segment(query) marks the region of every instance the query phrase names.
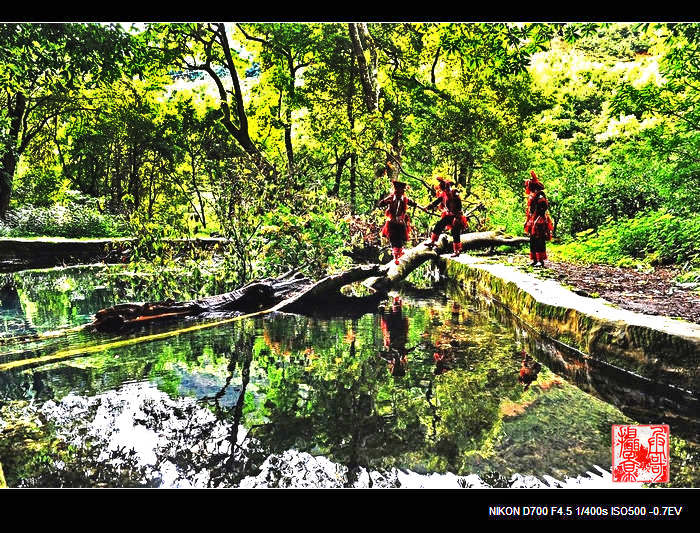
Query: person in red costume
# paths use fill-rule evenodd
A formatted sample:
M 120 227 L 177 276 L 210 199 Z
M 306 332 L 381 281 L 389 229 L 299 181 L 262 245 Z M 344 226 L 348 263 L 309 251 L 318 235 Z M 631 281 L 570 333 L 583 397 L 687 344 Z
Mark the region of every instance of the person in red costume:
M 442 177 L 437 177 L 438 185 L 436 188 L 437 198 L 425 207 L 429 210 L 441 205 L 442 213 L 441 220 L 436 223 L 432 231 L 430 241 L 425 245 L 430 248 L 434 248 L 439 237 L 443 231 L 451 231 L 453 239 L 453 257 L 459 256 L 461 250 L 460 233 L 467 228 L 468 224 L 466 217 L 462 214 L 462 202 L 458 192 L 452 186 L 452 182 Z
M 410 217 L 407 211 L 409 206 L 416 207 L 416 203 L 408 198 L 405 193 L 406 188 L 406 184 L 402 182 L 394 180 L 392 183 L 393 189 L 392 194 L 384 198 L 377 203 L 377 207 L 386 207 L 385 215 L 386 213 L 387 220 L 380 233 L 387 238 L 390 242 L 394 259 L 394 263 L 398 265 L 400 257 L 403 255 L 403 247 L 410 237 Z
M 551 218 L 548 212 L 549 205 L 544 190 L 544 186 L 539 180 L 534 171 L 530 171 L 531 179 L 525 180 L 525 191 L 527 195 L 526 221 L 524 227 L 525 233 L 530 236 L 530 252 L 531 266 L 537 266 L 538 263 L 544 267 L 544 262 L 547 258 L 546 247 L 546 241 L 551 240 L 552 235 L 553 225 Z

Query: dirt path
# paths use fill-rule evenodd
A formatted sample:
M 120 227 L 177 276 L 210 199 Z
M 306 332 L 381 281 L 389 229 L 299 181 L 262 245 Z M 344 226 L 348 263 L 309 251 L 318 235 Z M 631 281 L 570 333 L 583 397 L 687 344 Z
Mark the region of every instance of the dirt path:
M 603 265 L 592 265 L 578 264 L 547 260 L 545 269 L 527 267 L 529 262 L 527 258 L 513 257 L 513 263 L 544 276 L 553 278 L 572 287 L 574 291 L 585 296 L 598 296 L 615 304 L 622 308 L 647 314 L 682 318 L 689 321 L 700 324 L 700 294 L 692 289 L 679 286 L 673 279 L 681 272 L 677 269 L 670 267 L 656 267 L 651 273 L 631 268 L 621 268 Z

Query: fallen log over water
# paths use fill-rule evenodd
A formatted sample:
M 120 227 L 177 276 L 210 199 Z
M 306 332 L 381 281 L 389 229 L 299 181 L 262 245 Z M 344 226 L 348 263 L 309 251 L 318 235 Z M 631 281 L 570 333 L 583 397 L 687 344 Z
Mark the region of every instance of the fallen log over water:
M 425 241 L 410 249 L 406 250 L 398 266 L 391 262 L 381 267 L 380 275 L 367 279 L 362 283 L 368 288 L 378 291 L 387 291 L 404 279 L 414 270 L 426 261 L 435 259 L 441 254 L 452 251 L 451 246 L 452 238 L 443 233 L 439 238 L 434 249 L 428 248 Z M 496 231 L 487 231 L 485 232 L 474 232 L 462 234 L 460 238 L 463 250 L 470 250 L 488 248 L 493 248 L 504 245 L 513 246 L 529 243 L 529 237 L 507 237 Z
M 428 248 L 422 243 L 406 251 L 398 266 L 391 262 L 385 265 L 374 264 L 357 266 L 314 282 L 297 272 L 292 271 L 277 278 L 270 278 L 252 282 L 234 291 L 197 300 L 177 302 L 171 300 L 153 303 L 121 304 L 98 311 L 91 326 L 98 331 L 115 331 L 149 322 L 210 313 L 228 312 L 281 311 L 316 314 L 347 312 L 360 312 L 377 303 L 393 287 L 424 262 L 438 257 L 439 253 L 449 248 L 450 239 L 444 234 L 438 241 L 435 250 Z M 462 235 L 461 240 L 466 249 L 493 247 L 505 244 L 518 244 L 529 240 L 525 238 L 504 237 L 496 232 L 476 232 Z M 349 297 L 341 293 L 342 287 L 359 282 L 371 290 L 371 294 L 361 297 Z
M 119 304 L 98 311 L 91 327 L 99 331 L 115 331 L 149 322 L 199 315 L 206 313 L 237 312 L 246 313 L 272 307 L 311 285 L 312 281 L 298 273 L 291 272 L 276 278 L 270 278 L 252 282 L 234 291 L 197 300 L 178 302 L 171 300 L 156 302 Z

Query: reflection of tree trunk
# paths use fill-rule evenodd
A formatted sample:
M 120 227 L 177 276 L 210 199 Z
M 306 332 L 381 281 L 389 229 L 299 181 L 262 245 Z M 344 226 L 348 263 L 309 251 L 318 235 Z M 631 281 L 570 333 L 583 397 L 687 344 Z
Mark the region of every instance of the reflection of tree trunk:
M 234 452 L 238 449 L 238 431 L 242 417 L 245 400 L 245 396 L 250 377 L 250 368 L 252 360 L 252 346 L 249 353 L 247 349 L 245 356 L 241 364 L 241 368 L 242 382 L 236 404 L 233 411 L 233 419 L 231 422 L 231 433 L 227 439 L 230 444 L 230 448 L 231 452 L 226 464 L 227 469 L 231 469 L 235 467 L 237 463 L 241 462 L 241 458 Z
M 362 408 L 362 393 L 356 391 L 357 385 L 365 382 L 365 365 L 361 365 L 361 374 L 357 380 L 353 382 L 350 392 L 352 396 L 352 414 L 357 417 L 352 425 L 352 431 L 349 446 L 350 448 L 347 466 L 348 470 L 347 474 L 346 487 L 353 487 L 358 478 L 358 475 L 361 464 L 361 450 L 363 447 L 362 432 L 365 415 Z M 350 361 L 356 360 L 356 341 L 353 337 L 350 347 Z M 352 331 L 357 331 L 357 319 L 353 319 L 352 324 Z

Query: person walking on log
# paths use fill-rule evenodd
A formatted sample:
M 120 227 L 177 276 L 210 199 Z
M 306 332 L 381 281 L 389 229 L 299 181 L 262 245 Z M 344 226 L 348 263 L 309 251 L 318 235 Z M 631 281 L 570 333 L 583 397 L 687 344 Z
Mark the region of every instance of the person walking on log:
M 427 248 L 434 248 L 439 237 L 443 231 L 451 231 L 453 239 L 453 252 L 452 257 L 460 256 L 461 248 L 460 234 L 467 228 L 468 224 L 466 217 L 462 214 L 462 202 L 457 190 L 453 189 L 451 181 L 441 177 L 437 177 L 438 185 L 436 188 L 437 194 L 437 198 L 425 207 L 430 210 L 440 205 L 442 209 L 441 220 L 436 223 L 431 234 L 430 241 L 426 243 Z
M 534 171 L 530 171 L 531 179 L 525 180 L 525 191 L 527 195 L 526 221 L 524 227 L 525 233 L 530 236 L 530 254 L 531 266 L 537 266 L 538 262 L 544 268 L 544 262 L 547 258 L 546 247 L 546 241 L 551 240 L 553 225 L 551 218 L 548 212 L 549 205 L 544 190 L 544 186 L 539 180 Z
M 400 257 L 403 255 L 403 247 L 410 237 L 410 217 L 407 211 L 409 206 L 416 207 L 417 205 L 414 201 L 408 198 L 405 193 L 406 185 L 404 182 L 392 180 L 393 191 L 390 195 L 384 198 L 377 203 L 377 207 L 386 207 L 385 215 L 386 213 L 387 220 L 380 233 L 389 240 L 391 245 L 395 264 L 398 265 Z

